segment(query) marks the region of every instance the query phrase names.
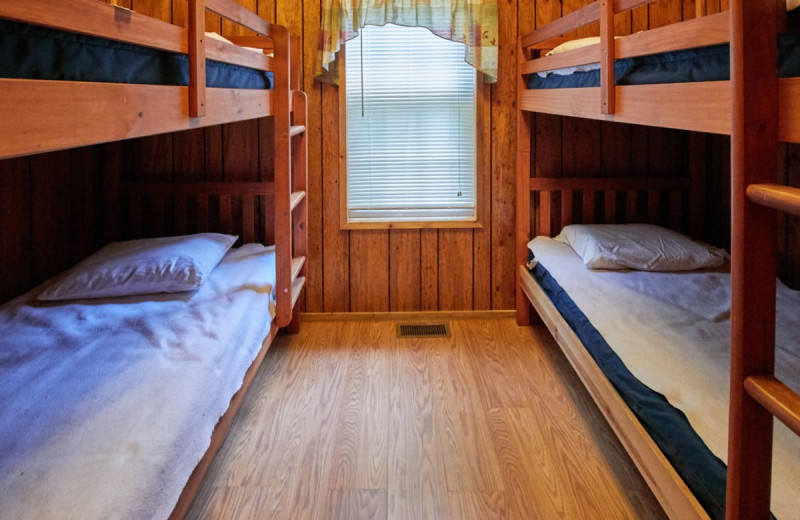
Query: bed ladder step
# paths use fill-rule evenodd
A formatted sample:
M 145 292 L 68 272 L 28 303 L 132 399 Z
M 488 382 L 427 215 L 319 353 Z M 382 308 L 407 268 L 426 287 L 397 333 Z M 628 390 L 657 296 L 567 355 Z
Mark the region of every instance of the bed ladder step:
M 800 215 L 800 189 L 776 184 L 752 184 L 747 187 L 746 193 L 747 197 L 750 201 L 764 206 L 796 215 Z
M 800 435 L 800 396 L 775 377 L 769 376 L 750 376 L 745 379 L 744 386 L 748 394 L 788 427 L 797 435 Z
M 290 131 L 289 133 L 290 137 L 293 137 L 301 134 L 305 132 L 306 128 L 305 125 L 294 125 L 290 127 Z
M 298 205 L 304 198 L 306 194 L 305 191 L 297 191 L 291 193 L 290 200 L 290 211 L 295 209 Z
M 292 259 L 291 279 L 293 281 L 297 279 L 304 265 L 306 260 L 306 256 L 300 256 Z
M 306 278 L 304 277 L 299 277 L 292 282 L 292 293 L 291 306 L 293 310 L 304 286 Z

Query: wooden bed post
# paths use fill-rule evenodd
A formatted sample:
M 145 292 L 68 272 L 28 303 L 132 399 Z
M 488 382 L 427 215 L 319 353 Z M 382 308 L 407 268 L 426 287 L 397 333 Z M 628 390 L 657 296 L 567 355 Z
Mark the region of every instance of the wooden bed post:
M 290 77 L 291 49 L 289 32 L 285 27 L 274 26 L 273 37 L 275 45 L 273 108 L 275 131 L 274 174 L 275 189 L 274 204 L 274 216 L 276 253 L 276 282 L 277 292 L 276 297 L 277 315 L 276 319 L 279 327 L 288 326 L 292 318 L 291 292 L 291 270 L 292 248 L 291 211 L 290 205 L 291 191 L 291 143 L 289 134 L 291 122 L 290 91 Z
M 731 5 L 732 183 L 732 255 L 731 276 L 732 298 L 731 323 L 731 375 L 726 519 L 769 519 L 773 417 L 745 391 L 745 379 L 751 376 L 772 376 L 774 371 L 775 304 L 775 249 L 776 219 L 773 211 L 750 202 L 746 197 L 747 186 L 756 183 L 770 183 L 776 181 L 778 140 L 777 24 L 778 16 L 776 0 L 732 0 Z
M 189 117 L 202 117 L 206 115 L 206 75 L 205 31 L 205 0 L 189 0 L 188 17 L 189 71 L 190 75 L 189 90 Z
M 601 72 L 600 70 L 601 84 L 601 114 L 614 114 L 616 105 L 615 100 L 615 41 L 614 37 L 615 31 L 615 4 L 614 0 L 600 0 Z
M 516 215 L 516 257 L 518 262 L 525 263 L 527 258 L 527 243 L 530 239 L 530 216 L 531 138 L 531 113 L 517 109 L 517 150 Z M 520 277 L 517 273 L 516 294 L 516 316 L 517 324 L 521 326 L 530 324 L 531 305 L 521 286 Z M 518 43 L 518 104 L 521 94 L 526 90 L 525 79 L 520 72 L 519 66 L 526 60 L 528 51 L 522 45 Z

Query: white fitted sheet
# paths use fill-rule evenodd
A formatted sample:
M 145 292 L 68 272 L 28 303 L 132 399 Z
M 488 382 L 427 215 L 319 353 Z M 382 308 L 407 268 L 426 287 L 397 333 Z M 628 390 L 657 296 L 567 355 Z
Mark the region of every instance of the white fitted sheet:
M 619 356 L 634 376 L 654 390 L 663 394 L 671 404 L 684 412 L 695 430 L 712 451 L 724 461 L 727 457 L 728 400 L 729 392 L 730 276 L 723 272 L 658 273 L 634 271 L 604 271 L 587 269 L 570 246 L 546 237 L 537 237 L 528 244 L 535 257 L 553 276 Z M 778 520 L 795 520 L 800 518 L 800 440 L 776 419 L 773 465 L 773 490 L 772 509 Z M 776 375 L 795 391 L 800 389 L 800 293 L 778 283 L 777 310 Z
M 34 302 L 37 289 L 0 308 L 0 519 L 167 519 L 190 475 L 209 446 L 211 433 L 257 354 L 274 318 L 273 292 L 275 272 L 273 248 L 250 244 L 228 253 L 201 288 L 194 292 L 46 304 Z

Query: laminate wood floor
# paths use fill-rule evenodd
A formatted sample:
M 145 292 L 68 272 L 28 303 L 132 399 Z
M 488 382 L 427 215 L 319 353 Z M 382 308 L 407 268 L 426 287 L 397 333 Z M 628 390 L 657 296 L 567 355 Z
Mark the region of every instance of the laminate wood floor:
M 517 327 L 512 319 L 492 320 L 451 320 L 452 338 L 396 339 L 394 322 L 306 322 L 298 336 L 280 336 L 272 346 L 187 518 L 194 519 L 481 519 L 593 519 L 662 519 L 664 514 L 547 331 L 541 327 Z

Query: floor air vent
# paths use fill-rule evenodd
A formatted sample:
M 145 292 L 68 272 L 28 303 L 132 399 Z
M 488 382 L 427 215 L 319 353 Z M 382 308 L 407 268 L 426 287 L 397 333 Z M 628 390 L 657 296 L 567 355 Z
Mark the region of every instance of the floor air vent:
M 443 337 L 450 337 L 450 332 L 446 323 L 435 323 L 431 324 L 397 324 L 397 338 L 420 338 Z

